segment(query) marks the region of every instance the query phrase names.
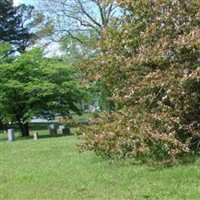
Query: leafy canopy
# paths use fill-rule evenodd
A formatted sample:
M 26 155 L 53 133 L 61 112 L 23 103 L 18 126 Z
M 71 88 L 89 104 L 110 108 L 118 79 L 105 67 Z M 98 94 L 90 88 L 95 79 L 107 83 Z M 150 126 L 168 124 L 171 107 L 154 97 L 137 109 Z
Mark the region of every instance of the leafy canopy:
M 13 59 L 12 62 L 6 62 L 0 63 L 0 71 L 1 77 L 0 82 L 1 86 L 0 91 L 0 112 L 3 117 L 4 121 L 16 121 L 23 124 L 27 123 L 32 116 L 42 116 L 48 118 L 53 117 L 57 114 L 64 115 L 69 115 L 70 111 L 80 114 L 81 110 L 79 104 L 84 98 L 85 94 L 81 87 L 78 84 L 79 81 L 74 68 L 66 66 L 61 60 L 53 59 L 43 58 L 43 54 L 41 49 L 34 49 L 22 54 L 17 59 Z

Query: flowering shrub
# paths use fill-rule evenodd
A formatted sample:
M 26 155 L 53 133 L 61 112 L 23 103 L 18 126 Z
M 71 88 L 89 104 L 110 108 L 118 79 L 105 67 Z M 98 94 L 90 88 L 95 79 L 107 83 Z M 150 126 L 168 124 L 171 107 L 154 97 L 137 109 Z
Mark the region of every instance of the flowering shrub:
M 145 162 L 149 160 L 158 161 L 167 161 L 173 162 L 182 155 L 189 152 L 188 143 L 189 145 L 189 140 L 184 143 L 176 138 L 176 132 L 174 131 L 163 133 L 159 132 L 159 130 L 153 130 L 152 123 L 158 123 L 153 119 L 148 123 L 143 120 L 139 127 L 138 122 L 136 118 L 132 118 L 130 119 L 121 112 L 117 113 L 112 114 L 106 113 L 102 116 L 96 116 L 91 122 L 89 126 L 82 127 L 83 133 L 82 137 L 86 140 L 78 146 L 80 151 L 87 150 L 94 150 L 97 154 L 110 157 L 114 159 L 133 158 L 136 160 Z M 128 113 L 128 114 L 130 118 L 130 113 Z
M 94 124 L 83 129 L 85 141 L 80 147 L 80 149 L 89 149 L 101 154 L 116 158 L 133 157 L 140 160 L 146 160 L 150 159 L 164 161 L 168 160 L 173 161 L 192 151 L 198 151 L 200 147 L 200 69 L 199 65 L 200 57 L 200 30 L 198 26 L 199 22 L 199 5 L 198 1 L 192 0 L 181 0 L 167 1 L 155 0 L 151 1 L 147 0 L 136 1 L 122 0 L 118 0 L 118 4 L 125 10 L 124 15 L 104 31 L 102 39 L 99 43 L 99 48 L 102 52 L 92 64 L 98 66 L 98 75 L 104 80 L 112 95 L 112 99 L 118 108 L 117 111 L 94 119 Z

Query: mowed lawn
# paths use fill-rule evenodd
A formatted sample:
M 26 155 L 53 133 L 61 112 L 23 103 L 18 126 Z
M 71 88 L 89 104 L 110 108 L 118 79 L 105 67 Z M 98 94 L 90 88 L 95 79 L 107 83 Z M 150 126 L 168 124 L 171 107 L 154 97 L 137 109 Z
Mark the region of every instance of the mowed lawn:
M 81 141 L 74 136 L 49 137 L 47 131 L 43 130 L 38 132 L 42 136 L 36 141 L 31 138 L 27 139 L 20 139 L 18 136 L 15 142 L 7 142 L 7 136 L 4 132 L 0 134 L 0 153 L 1 159 L 0 164 L 1 168 L 0 187 L 1 185 L 0 198 L 2 200 L 10 199 L 17 200 L 40 200 L 44 199 L 67 200 L 86 200 L 90 199 L 109 200 L 134 200 L 151 199 L 169 200 L 173 199 L 180 200 L 200 200 L 200 159 L 194 163 L 168 168 L 156 168 L 145 166 L 121 163 L 115 164 L 111 163 L 106 160 L 99 158 L 92 152 L 87 152 L 80 154 L 76 151 L 76 144 Z

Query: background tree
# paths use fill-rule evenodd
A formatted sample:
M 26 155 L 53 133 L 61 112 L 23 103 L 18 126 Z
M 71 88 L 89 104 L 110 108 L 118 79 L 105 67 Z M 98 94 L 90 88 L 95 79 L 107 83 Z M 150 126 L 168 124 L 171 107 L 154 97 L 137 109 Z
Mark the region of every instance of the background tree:
M 12 52 L 15 51 L 22 53 L 29 47 L 37 41 L 43 37 L 48 35 L 51 34 L 51 26 L 49 22 L 45 21 L 45 17 L 41 14 L 35 11 L 34 7 L 29 5 L 29 6 L 22 4 L 18 6 L 14 6 L 13 1 L 14 0 L 3 0 L 1 1 L 0 2 L 0 43 L 4 42 L 8 42 L 13 45 L 12 46 Z
M 56 34 L 67 35 L 73 38 L 79 40 L 77 41 L 82 42 L 81 38 L 77 37 L 76 33 L 87 33 L 90 31 L 95 31 L 100 37 L 103 28 L 107 26 L 112 18 L 116 13 L 116 9 L 117 5 L 114 0 L 109 1 L 95 0 L 43 0 L 39 6 L 41 11 L 46 13 L 48 16 L 48 14 L 52 17 L 52 21 L 54 21 L 55 30 L 54 30 Z
M 51 34 L 51 26 L 49 22 L 44 22 L 45 18 L 42 14 L 40 14 L 35 11 L 33 6 L 28 6 L 23 4 L 15 7 L 12 0 L 2 0 L 0 3 L 0 43 L 1 47 L 0 51 L 0 63 L 1 63 L 13 60 L 13 58 L 7 56 L 15 52 L 15 56 L 26 51 L 25 50 L 32 45 L 42 37 L 46 36 Z M 0 124 L 2 124 L 2 128 L 5 128 L 6 126 L 2 121 L 3 115 L 2 117 L 0 112 Z M 9 42 L 12 46 L 12 47 L 8 44 Z
M 13 58 L 9 56 L 9 55 L 8 51 L 9 53 L 12 49 L 9 43 L 0 43 L 0 65 L 4 63 L 8 63 L 12 62 Z M 3 122 L 2 116 L 1 115 L 1 111 L 0 113 L 0 129 L 5 130 L 6 132 L 7 128 L 7 124 Z
M 182 1 L 162 1 L 158 0 L 152 1 L 137 1 L 119 0 L 118 3 L 124 10 L 125 14 L 121 20 L 106 28 L 104 32 L 103 39 L 99 42 L 99 47 L 104 54 L 100 54 L 96 60 L 92 60 L 94 66 L 98 66 L 100 76 L 104 77 L 107 86 L 112 92 L 112 97 L 120 106 L 119 110 L 110 115 L 106 114 L 103 118 L 99 117 L 95 120 L 95 124 L 92 128 L 88 127 L 85 133 L 86 142 L 82 146 L 87 149 L 92 149 L 102 154 L 117 158 L 122 157 L 133 157 L 140 160 L 147 159 L 166 161 L 172 161 L 183 156 L 186 152 L 194 150 L 199 150 L 200 138 L 200 120 L 199 115 L 200 101 L 199 80 L 200 76 L 199 59 L 200 54 L 199 41 L 199 2 L 194 0 L 190 1 L 186 0 Z
M 32 116 L 42 116 L 46 118 L 54 117 L 56 113 L 65 116 L 70 114 L 70 111 L 80 114 L 81 110 L 79 104 L 85 97 L 85 93 L 78 84 L 75 74 L 76 71 L 71 67 L 67 67 L 65 63 L 56 59 L 51 59 L 43 58 L 42 51 L 38 49 L 34 49 L 23 54 L 10 63 L 5 62 L 0 64 L 0 72 L 2 76 L 0 83 L 1 84 L 0 91 L 0 110 L 2 118 L 5 122 L 16 121 L 20 127 L 23 136 L 29 136 L 29 121 Z
M 102 80 L 98 81 L 97 77 L 100 78 L 97 73 L 90 75 L 95 70 L 91 69 L 94 67 L 92 63 L 88 63 L 87 60 L 89 57 L 95 59 L 96 53 L 97 55 L 96 41 L 101 40 L 102 35 L 104 28 L 108 26 L 116 16 L 120 15 L 120 10 L 115 0 L 108 1 L 104 0 L 103 1 L 95 0 L 55 0 L 44 0 L 40 6 L 41 10 L 51 17 L 54 24 L 54 34 L 53 40 L 57 40 L 60 41 L 62 52 L 67 52 L 62 56 L 65 60 L 69 61 L 69 64 L 72 64 L 82 70 L 82 74 L 83 84 L 89 87 L 93 87 L 89 90 L 92 91 L 91 98 L 91 103 L 94 99 L 93 97 L 99 96 L 97 99 L 105 101 L 103 104 L 108 106 L 103 107 L 112 107 L 113 102 L 107 101 L 107 97 L 110 97 L 109 92 L 104 85 Z M 85 68 L 86 63 L 90 65 Z M 98 90 L 94 90 L 95 87 Z M 97 85 L 94 87 L 95 83 Z
M 33 18 L 30 17 L 33 15 L 33 9 L 35 9 L 31 6 L 27 6 L 23 5 L 16 7 L 14 7 L 13 2 L 12 0 L 4 0 L 0 2 L 0 42 L 8 42 L 13 45 L 14 49 L 20 52 L 23 52 L 28 45 L 31 39 L 32 35 L 29 31 L 30 27 L 29 27 L 33 22 Z

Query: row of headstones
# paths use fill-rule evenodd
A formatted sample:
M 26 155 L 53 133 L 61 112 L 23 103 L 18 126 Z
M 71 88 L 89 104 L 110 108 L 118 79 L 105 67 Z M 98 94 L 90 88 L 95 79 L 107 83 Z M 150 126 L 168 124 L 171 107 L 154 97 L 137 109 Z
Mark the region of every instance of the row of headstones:
M 64 135 L 69 135 L 71 134 L 70 130 L 71 129 L 64 126 L 59 126 L 58 128 L 59 132 L 60 132 Z M 56 129 L 54 124 L 50 124 L 52 125 L 48 125 L 49 132 L 51 136 L 56 136 L 58 133 L 57 129 Z M 14 129 L 8 129 L 7 131 L 8 137 L 8 141 L 14 141 L 15 139 Z M 34 140 L 37 140 L 38 138 L 38 132 L 34 132 L 33 136 Z
M 71 129 L 62 125 L 58 127 L 58 130 L 57 129 L 54 124 L 50 124 L 49 126 L 48 124 L 48 128 L 51 136 L 56 136 L 58 133 L 58 131 L 60 132 L 64 135 L 70 135 L 71 134 L 70 130 Z

